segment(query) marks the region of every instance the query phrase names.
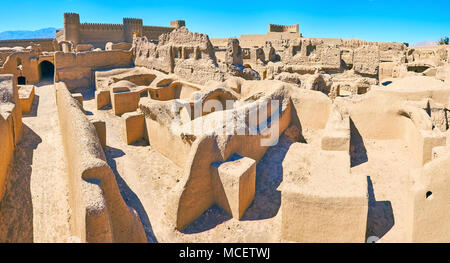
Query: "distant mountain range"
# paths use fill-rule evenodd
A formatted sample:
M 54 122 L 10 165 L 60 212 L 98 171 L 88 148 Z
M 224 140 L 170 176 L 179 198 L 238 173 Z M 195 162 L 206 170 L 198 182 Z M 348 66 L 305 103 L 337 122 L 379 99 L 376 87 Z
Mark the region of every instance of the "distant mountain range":
M 9 31 L 1 32 L 0 35 L 0 40 L 24 39 L 43 38 L 55 38 L 57 29 L 52 27 L 41 29 L 34 31 Z
M 428 40 L 429 41 L 424 41 L 418 42 L 413 46 L 429 46 L 438 45 L 439 43 L 438 41 Z

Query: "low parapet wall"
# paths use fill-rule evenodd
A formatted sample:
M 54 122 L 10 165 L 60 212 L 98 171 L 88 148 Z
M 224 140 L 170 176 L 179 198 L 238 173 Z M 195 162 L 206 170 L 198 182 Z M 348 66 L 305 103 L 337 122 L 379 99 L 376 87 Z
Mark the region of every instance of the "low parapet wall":
M 146 242 L 146 237 L 142 225 L 135 212 L 129 209 L 122 198 L 112 170 L 108 165 L 99 139 L 95 128 L 84 114 L 79 104 L 71 95 L 64 83 L 60 82 L 56 84 L 56 94 L 59 118 L 62 132 L 64 146 L 67 159 L 70 195 L 69 200 L 72 211 L 71 223 L 71 232 L 73 236 L 79 237 L 82 242 Z
M 0 47 L 25 47 L 25 48 L 32 45 L 33 44 L 39 44 L 42 51 L 55 51 L 57 46 L 57 44 L 55 44 L 55 39 L 53 38 L 44 38 L 42 39 L 24 39 L 4 40 L 0 40 Z
M 10 74 L 3 75 L 0 75 L 0 203 L 3 198 L 5 183 L 9 165 L 13 158 L 15 146 L 19 142 L 22 126 L 22 119 L 21 108 L 19 103 L 18 92 L 14 76 Z

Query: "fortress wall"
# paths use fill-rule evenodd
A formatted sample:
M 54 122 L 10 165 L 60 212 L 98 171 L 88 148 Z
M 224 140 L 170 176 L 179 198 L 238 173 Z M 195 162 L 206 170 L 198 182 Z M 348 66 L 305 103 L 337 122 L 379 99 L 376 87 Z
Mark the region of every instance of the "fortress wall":
M 144 36 L 148 38 L 146 39 L 153 40 L 158 40 L 159 36 L 162 34 L 171 32 L 175 28 L 166 27 L 148 26 L 143 26 L 142 31 L 142 36 Z
M 299 31 L 299 24 L 291 25 L 283 25 L 269 24 L 269 32 L 287 32 L 298 33 Z
M 61 81 L 65 82 L 68 88 L 71 89 L 93 85 L 93 70 L 121 67 L 127 67 L 133 65 L 131 51 L 117 50 L 110 51 L 92 51 L 76 53 L 55 52 L 55 82 Z
M 69 201 L 72 209 L 71 226 L 72 235 L 80 237 L 82 242 L 146 242 L 145 233 L 141 224 L 135 213 L 128 208 L 121 196 L 114 174 L 108 164 L 95 128 L 85 115 L 78 101 L 74 99 L 63 82 L 58 82 L 56 86 L 56 95 L 58 111 L 65 152 L 68 162 L 69 187 L 70 191 Z
M 0 47 L 16 47 L 20 46 L 25 48 L 32 45 L 32 43 L 37 44 L 39 44 L 42 51 L 55 51 L 54 40 L 53 38 L 47 38 L 43 39 L 27 39 L 7 40 L 0 40 Z
M 79 43 L 91 44 L 95 47 L 104 49 L 107 42 L 111 42 L 116 43 L 123 42 L 125 41 L 124 36 L 124 26 L 119 24 L 101 24 L 89 23 L 85 23 L 80 25 L 79 35 L 80 39 Z
M 19 101 L 18 88 L 14 76 L 10 74 L 6 75 L 0 75 L 0 203 L 4 193 L 5 183 L 9 165 L 13 158 L 15 146 L 19 141 L 22 128 L 22 115 Z

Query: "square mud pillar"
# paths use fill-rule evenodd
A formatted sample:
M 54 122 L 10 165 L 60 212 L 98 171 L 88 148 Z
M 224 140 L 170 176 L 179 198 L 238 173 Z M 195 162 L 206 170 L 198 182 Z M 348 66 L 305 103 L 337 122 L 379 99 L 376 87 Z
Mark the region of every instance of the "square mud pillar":
M 323 136 L 321 140 L 321 146 L 322 150 L 331 151 L 344 151 L 349 152 L 350 148 L 350 138 L 351 140 L 350 133 L 351 135 L 350 128 L 350 121 L 348 115 L 340 117 L 341 115 L 336 116 L 332 116 L 328 122 L 325 129 Z
M 94 125 L 95 128 L 101 144 L 103 149 L 107 148 L 106 147 L 106 125 L 105 121 L 100 120 L 95 118 L 90 118 L 90 122 Z
M 282 192 L 281 208 L 282 218 L 282 239 L 295 242 L 320 243 L 326 242 L 337 243 L 364 243 L 365 239 L 368 210 L 368 197 L 362 194 L 359 196 L 331 196 L 326 193 L 309 193 L 306 191 L 299 191 L 293 187 L 286 187 Z
M 280 187 L 281 191 L 281 236 L 283 241 L 316 243 L 331 242 L 329 243 L 365 242 L 368 212 L 368 190 L 367 177 L 365 176 L 351 174 L 349 153 L 342 151 L 324 151 L 312 146 L 294 142 L 289 149 L 282 163 L 283 175 L 283 181 Z
M 140 94 L 136 92 L 130 91 L 131 92 L 114 93 L 110 94 L 112 95 L 112 104 L 113 110 L 115 115 L 122 115 L 123 113 L 136 111 L 137 110 L 140 98 Z
M 35 86 L 33 85 L 22 85 L 24 86 L 19 86 L 19 98 L 21 109 L 23 114 L 27 114 L 30 113 L 34 99 L 35 95 Z
M 228 161 L 221 163 L 213 163 L 211 166 L 211 172 L 213 189 L 216 203 L 236 219 L 241 219 L 247 209 L 251 204 L 254 198 L 255 194 L 256 166 L 255 160 L 235 154 Z
M 95 93 L 95 97 L 97 109 L 100 109 L 107 105 L 111 104 L 110 92 L 106 90 L 97 90 Z
M 123 138 L 125 142 L 129 145 L 145 137 L 145 118 L 143 114 L 138 112 L 129 112 L 131 113 L 126 113 L 122 115 L 123 125 Z

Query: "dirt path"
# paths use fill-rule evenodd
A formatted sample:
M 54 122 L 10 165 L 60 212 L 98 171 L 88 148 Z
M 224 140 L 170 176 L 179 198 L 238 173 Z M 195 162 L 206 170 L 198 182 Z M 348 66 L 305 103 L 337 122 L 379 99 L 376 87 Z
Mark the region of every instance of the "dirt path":
M 22 240 L 26 242 L 66 242 L 70 235 L 69 226 L 70 210 L 68 200 L 68 180 L 66 170 L 64 152 L 58 118 L 54 86 L 50 85 L 37 85 L 36 90 L 36 95 L 31 113 L 23 117 L 24 127 L 21 140 L 15 152 L 15 158 L 8 178 L 6 195 L 0 206 L 0 216 L 5 224 L 0 231 L 11 242 Z

